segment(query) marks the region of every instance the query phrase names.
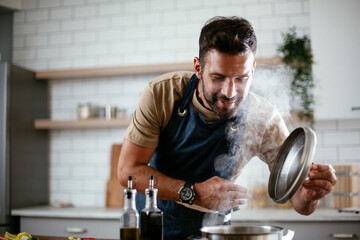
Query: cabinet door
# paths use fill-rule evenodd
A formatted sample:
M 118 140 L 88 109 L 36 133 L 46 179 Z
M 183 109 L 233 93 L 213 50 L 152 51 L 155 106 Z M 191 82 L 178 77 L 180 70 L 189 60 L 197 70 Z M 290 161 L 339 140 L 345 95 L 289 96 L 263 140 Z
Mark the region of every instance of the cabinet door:
M 360 1 L 356 0 L 349 0 L 345 1 L 339 0 L 310 0 L 310 18 L 311 40 L 315 63 L 313 66 L 313 72 L 316 86 L 315 89 L 315 119 L 322 119 L 360 118 L 360 43 L 360 29 L 358 25 L 360 21 Z
M 101 219 L 78 219 L 48 218 L 25 217 L 21 217 L 20 222 L 20 232 L 27 232 L 32 235 L 47 236 L 70 237 L 81 238 L 91 237 L 96 238 L 115 239 L 119 239 L 120 235 L 120 225 L 119 221 L 115 220 Z

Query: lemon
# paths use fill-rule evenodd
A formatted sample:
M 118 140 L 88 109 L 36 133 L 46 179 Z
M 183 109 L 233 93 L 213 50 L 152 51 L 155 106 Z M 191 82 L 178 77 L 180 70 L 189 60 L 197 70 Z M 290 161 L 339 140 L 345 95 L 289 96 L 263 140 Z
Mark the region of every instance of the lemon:
M 26 239 L 31 238 L 31 235 L 26 232 L 22 232 L 24 233 L 19 233 L 16 238 L 16 240 L 28 240 Z

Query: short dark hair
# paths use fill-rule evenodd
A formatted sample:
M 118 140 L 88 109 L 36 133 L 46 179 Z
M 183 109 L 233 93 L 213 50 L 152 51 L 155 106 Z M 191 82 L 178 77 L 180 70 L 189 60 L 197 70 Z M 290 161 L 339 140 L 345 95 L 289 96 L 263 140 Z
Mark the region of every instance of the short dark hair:
M 256 53 L 257 43 L 256 35 L 252 26 L 246 19 L 234 16 L 230 17 L 223 17 L 217 16 L 207 21 L 201 31 L 199 42 L 199 58 L 202 69 L 205 65 L 205 56 L 208 51 L 215 49 L 223 53 L 226 53 L 231 55 L 240 54 L 246 54 L 250 49 L 254 54 Z

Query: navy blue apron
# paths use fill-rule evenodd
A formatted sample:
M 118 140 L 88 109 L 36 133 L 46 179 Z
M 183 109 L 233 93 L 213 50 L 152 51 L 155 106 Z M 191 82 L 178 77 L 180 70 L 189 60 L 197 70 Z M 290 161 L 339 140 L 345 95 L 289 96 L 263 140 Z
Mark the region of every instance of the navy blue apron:
M 235 158 L 230 156 L 236 147 L 229 143 L 227 133 L 231 125 L 237 122 L 239 118 L 227 119 L 222 119 L 208 124 L 190 105 L 195 90 L 199 80 L 194 73 L 187 86 L 181 101 L 175 103 L 175 107 L 170 120 L 168 124 L 159 136 L 159 143 L 150 162 L 150 166 L 169 177 L 195 183 L 204 181 L 214 176 L 218 176 L 228 180 L 231 176 Z M 172 201 L 167 201 L 158 199 L 158 206 L 164 213 L 164 240 L 173 240 L 185 239 L 190 236 L 201 236 L 200 228 L 203 226 L 203 221 L 204 217 L 208 217 L 209 213 L 200 212 L 183 206 Z M 223 225 L 224 213 L 210 214 L 212 225 Z M 229 156 L 223 163 L 225 167 L 220 170 L 215 169 L 215 159 L 219 156 Z M 145 203 L 145 196 L 138 192 L 136 205 L 139 211 L 143 210 Z M 242 135 L 245 124 L 241 123 L 236 131 Z M 241 119 L 245 119 L 242 115 Z M 238 146 L 239 142 L 235 144 Z

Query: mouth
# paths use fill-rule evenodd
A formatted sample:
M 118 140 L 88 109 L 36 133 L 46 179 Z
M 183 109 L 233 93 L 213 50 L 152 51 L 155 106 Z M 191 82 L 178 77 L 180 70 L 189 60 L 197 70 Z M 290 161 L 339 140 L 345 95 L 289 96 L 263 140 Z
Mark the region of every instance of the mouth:
M 220 104 L 223 108 L 231 108 L 235 106 L 236 102 L 235 100 L 228 100 L 220 99 L 218 100 Z

